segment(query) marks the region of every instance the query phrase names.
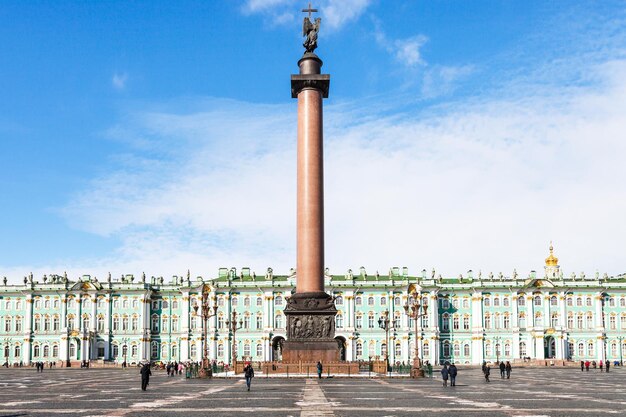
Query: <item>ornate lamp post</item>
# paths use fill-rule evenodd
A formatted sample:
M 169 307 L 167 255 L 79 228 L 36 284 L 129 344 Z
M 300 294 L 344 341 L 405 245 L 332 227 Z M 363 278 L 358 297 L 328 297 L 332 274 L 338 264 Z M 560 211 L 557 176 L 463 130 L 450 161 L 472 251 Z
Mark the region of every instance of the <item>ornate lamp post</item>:
M 389 373 L 389 339 L 390 321 L 388 311 L 385 311 L 382 316 L 379 317 L 378 322 L 379 327 L 385 331 L 386 337 L 386 344 L 385 355 L 386 369 Z
M 427 316 L 427 312 L 428 306 L 424 304 L 420 303 L 421 299 L 421 294 L 416 291 L 412 284 L 409 288 L 409 298 L 404 308 L 407 315 L 414 320 L 415 326 L 415 355 L 411 372 L 411 378 L 425 377 L 424 373 L 419 355 L 419 349 L 418 342 L 421 338 L 419 327 L 420 318 Z
M 623 366 L 623 342 L 624 338 L 623 336 L 619 336 L 617 337 L 618 341 L 618 347 L 620 354 L 620 366 Z
M 208 353 L 207 333 L 208 329 L 208 319 L 216 315 L 218 307 L 216 299 L 211 307 L 209 301 L 210 288 L 205 285 L 202 291 L 202 299 L 200 308 L 196 303 L 193 308 L 197 316 L 198 309 L 201 308 L 201 312 L 203 328 L 203 355 L 202 368 L 199 373 L 200 377 L 212 376 L 212 372 L 210 368 Z
M 497 335 L 494 339 L 495 343 L 496 359 L 496 363 L 499 363 L 500 348 L 500 344 L 501 338 L 498 336 Z
M 232 366 L 233 371 L 236 371 L 235 367 L 236 367 L 237 354 L 236 337 L 236 332 L 243 327 L 243 320 L 241 319 L 237 323 L 237 311 L 232 311 L 232 320 L 226 320 L 225 324 L 231 333 L 232 331 L 232 346 L 231 350 Z

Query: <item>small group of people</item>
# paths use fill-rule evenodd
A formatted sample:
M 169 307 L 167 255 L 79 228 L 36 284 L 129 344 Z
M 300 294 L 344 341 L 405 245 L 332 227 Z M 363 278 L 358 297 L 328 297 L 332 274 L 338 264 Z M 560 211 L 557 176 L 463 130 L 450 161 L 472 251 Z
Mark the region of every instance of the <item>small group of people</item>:
M 456 379 L 458 372 L 458 370 L 454 363 L 450 364 L 446 362 L 441 370 L 442 378 L 444 387 L 447 387 L 448 379 L 450 379 L 450 386 L 456 386 Z
M 183 363 L 174 361 L 175 362 L 169 362 L 166 366 L 167 375 L 170 376 L 181 375 L 185 367 Z
M 45 366 L 44 362 L 40 361 L 39 361 L 35 363 L 36 368 L 38 373 L 44 372 L 43 371 Z
M 504 379 L 506 374 L 506 379 L 510 379 L 510 375 L 511 373 L 512 367 L 509 361 L 506 361 L 506 365 L 504 362 L 500 362 L 499 367 L 502 380 L 503 379 Z
M 588 373 L 590 367 L 591 367 L 596 370 L 596 367 L 600 367 L 599 368 L 602 373 L 605 367 L 606 369 L 607 374 L 610 370 L 611 363 L 607 360 L 605 364 L 601 359 L 597 364 L 595 360 L 590 362 L 589 360 L 585 361 L 581 360 L 580 363 L 581 371 L 585 371 L 585 369 Z

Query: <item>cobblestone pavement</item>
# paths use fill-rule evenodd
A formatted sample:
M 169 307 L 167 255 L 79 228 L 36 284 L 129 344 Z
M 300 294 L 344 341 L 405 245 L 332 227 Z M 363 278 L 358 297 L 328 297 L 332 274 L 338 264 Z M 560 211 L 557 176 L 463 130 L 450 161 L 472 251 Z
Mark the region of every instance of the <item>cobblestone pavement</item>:
M 301 378 L 254 378 L 251 392 L 247 392 L 243 379 L 187 380 L 181 377 L 167 377 L 164 372 L 154 372 L 147 393 L 140 390 L 138 369 L 57 369 L 38 374 L 32 369 L 0 369 L 0 417 L 19 416 L 236 416 L 244 415 L 265 416 L 437 416 L 598 416 L 626 415 L 626 369 L 615 368 L 608 374 L 598 371 L 582 372 L 575 368 L 528 368 L 514 369 L 511 380 L 502 379 L 494 372 L 490 383 L 485 382 L 479 369 L 461 369 L 456 387 L 443 387 L 439 378 L 418 380 L 398 379 L 336 378 L 311 379 Z

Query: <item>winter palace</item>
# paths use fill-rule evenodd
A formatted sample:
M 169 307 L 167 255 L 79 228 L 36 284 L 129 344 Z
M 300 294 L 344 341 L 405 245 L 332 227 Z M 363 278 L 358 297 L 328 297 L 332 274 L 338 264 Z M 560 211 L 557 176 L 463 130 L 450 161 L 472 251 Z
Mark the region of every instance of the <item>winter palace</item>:
M 546 360 L 622 360 L 626 353 L 626 275 L 564 275 L 551 248 L 542 275 L 532 271 L 524 278 L 514 272 L 509 276 L 468 272 L 457 277 L 446 277 L 424 270 L 417 276 L 409 275 L 407 268 L 391 268 L 387 275 L 369 274 L 362 267 L 358 272 L 325 276 L 327 291 L 334 296 L 338 313 L 336 317 L 336 337 L 344 359 L 349 361 L 383 357 L 388 352 L 390 363 L 411 362 L 417 340 L 418 356 L 435 364 L 447 361 L 463 364 L 477 364 L 483 361 L 535 359 Z M 201 304 L 203 291 L 211 312 L 206 321 L 208 358 L 229 364 L 233 355 L 253 361 L 280 360 L 282 343 L 286 336 L 284 308 L 295 284 L 296 274 L 275 275 L 270 267 L 264 275 L 257 275 L 245 267 L 240 270 L 221 268 L 215 278 L 209 279 L 175 276 L 170 279 L 127 276 L 102 280 L 86 275 L 74 281 L 62 276 L 25 277 L 22 285 L 0 285 L 0 342 L 4 363 L 29 365 L 32 361 L 57 362 L 60 367 L 86 360 L 135 363 L 142 360 L 201 361 L 205 346 Z M 416 323 L 405 314 L 404 306 L 414 295 L 427 307 L 427 314 Z M 378 323 L 382 317 L 389 318 L 386 332 Z

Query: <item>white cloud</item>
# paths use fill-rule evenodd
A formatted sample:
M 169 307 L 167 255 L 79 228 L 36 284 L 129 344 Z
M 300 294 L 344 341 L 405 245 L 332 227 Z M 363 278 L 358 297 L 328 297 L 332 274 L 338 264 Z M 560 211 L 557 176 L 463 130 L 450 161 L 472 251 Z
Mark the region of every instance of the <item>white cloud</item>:
M 339 30 L 346 24 L 359 18 L 370 5 L 373 0 L 320 0 L 316 2 L 312 2 L 312 7 L 319 10 L 322 20 L 322 27 L 330 32 Z M 302 19 L 302 15 L 301 10 L 305 8 L 306 2 L 299 5 L 290 0 L 246 0 L 242 7 L 243 13 L 248 15 L 253 14 L 260 14 L 267 18 L 272 25 L 285 25 L 292 24 Z
M 622 139 L 626 126 L 626 61 L 615 61 L 588 69 L 595 81 L 584 87 L 559 87 L 528 84 L 522 94 L 478 97 L 415 113 L 398 101 L 396 112 L 379 113 L 380 104 L 345 103 L 326 107 L 326 260 L 333 273 L 364 265 L 368 271 L 386 273 L 390 266 L 409 266 L 412 273 L 434 267 L 443 274 L 456 275 L 469 270 L 510 274 L 515 267 L 521 273 L 541 268 L 549 240 L 553 240 L 565 272 L 605 270 L 613 274 L 626 271 L 623 261 L 626 199 L 619 191 L 626 180 L 626 173 L 621 168 L 626 145 Z M 252 266 L 259 274 L 269 265 L 284 273 L 295 261 L 295 104 L 270 106 L 209 99 L 197 113 L 151 112 L 137 114 L 111 132 L 130 139 L 138 154 L 127 158 L 122 168 L 96 180 L 64 209 L 67 220 L 77 228 L 122 240 L 122 244 L 113 258 L 76 262 L 85 271 L 101 275 L 107 270 L 158 275 L 180 274 L 187 270 L 212 277 L 219 266 Z
M 374 37 L 379 46 L 385 49 L 397 61 L 406 67 L 414 67 L 419 64 L 424 65 L 427 63 L 422 59 L 420 50 L 424 44 L 428 41 L 427 37 L 421 34 L 402 39 L 390 39 L 381 27 L 379 19 L 373 18 L 374 30 Z
M 115 73 L 113 76 L 111 81 L 114 88 L 118 90 L 123 90 L 126 88 L 126 84 L 128 79 L 128 75 L 125 73 Z

